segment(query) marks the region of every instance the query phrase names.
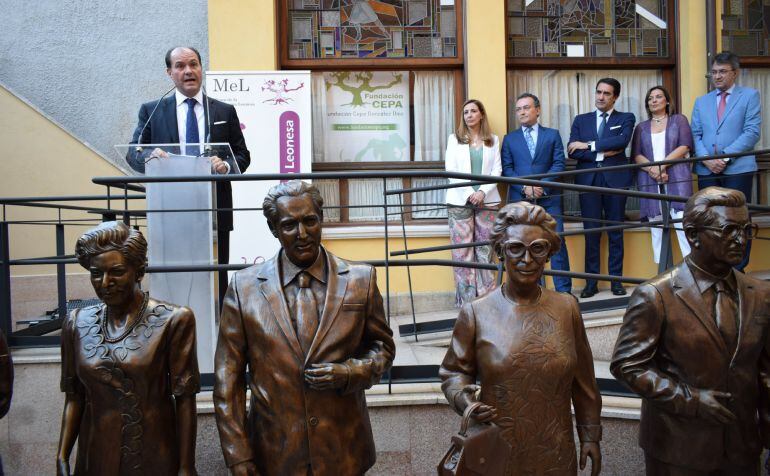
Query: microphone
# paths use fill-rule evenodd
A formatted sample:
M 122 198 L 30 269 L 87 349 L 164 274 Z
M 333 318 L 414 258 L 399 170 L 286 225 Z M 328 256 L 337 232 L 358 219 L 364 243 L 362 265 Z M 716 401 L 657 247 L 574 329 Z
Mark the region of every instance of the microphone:
M 210 144 L 211 130 L 211 123 L 209 101 L 209 97 L 206 91 L 205 86 L 202 86 L 203 92 L 205 99 L 204 109 L 206 120 L 206 126 L 207 130 L 206 133 L 205 142 L 204 155 L 210 155 L 212 151 L 212 148 Z
M 144 124 L 137 139 L 137 144 L 135 150 L 136 153 L 140 153 L 144 150 L 141 146 L 141 142 L 143 134 L 145 130 L 149 124 L 153 116 L 160 105 L 162 100 L 176 88 L 176 84 L 174 86 L 162 95 L 151 112 Z

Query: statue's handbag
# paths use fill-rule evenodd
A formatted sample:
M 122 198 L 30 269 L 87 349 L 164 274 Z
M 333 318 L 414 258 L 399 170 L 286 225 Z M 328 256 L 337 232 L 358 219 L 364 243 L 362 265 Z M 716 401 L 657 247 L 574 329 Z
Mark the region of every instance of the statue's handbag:
M 437 467 L 439 476 L 500 476 L 504 475 L 511 451 L 510 445 L 502 438 L 500 427 L 492 423 L 478 423 L 471 420 L 471 414 L 483 403 L 475 401 L 465 409 L 461 424 L 460 432 L 452 437 L 450 447 Z

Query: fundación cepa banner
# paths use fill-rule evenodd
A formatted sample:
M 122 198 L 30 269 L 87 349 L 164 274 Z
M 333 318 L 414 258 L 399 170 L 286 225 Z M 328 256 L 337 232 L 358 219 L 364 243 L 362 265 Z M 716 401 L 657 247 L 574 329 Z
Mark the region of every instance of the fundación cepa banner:
M 393 72 L 386 71 L 370 72 L 324 72 L 325 91 L 324 138 L 325 161 L 333 162 L 388 161 L 408 161 L 410 137 L 409 106 L 409 75 L 407 71 Z
M 235 106 L 247 147 L 251 154 L 251 162 L 244 174 L 259 174 L 276 173 L 287 174 L 311 172 L 312 149 L 311 96 L 311 77 L 309 71 L 271 71 L 217 72 L 206 72 L 206 91 L 211 97 Z M 272 257 L 279 248 L 279 243 L 271 234 L 261 210 L 234 211 L 234 230 L 231 234 L 230 245 L 230 263 L 256 264 Z M 232 183 L 234 208 L 251 208 L 260 207 L 269 188 L 279 181 L 246 181 Z

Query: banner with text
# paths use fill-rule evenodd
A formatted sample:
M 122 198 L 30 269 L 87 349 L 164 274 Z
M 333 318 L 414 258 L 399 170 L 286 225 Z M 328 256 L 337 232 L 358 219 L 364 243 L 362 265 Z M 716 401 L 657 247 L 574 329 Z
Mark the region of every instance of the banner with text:
M 251 154 L 251 162 L 244 174 L 282 173 L 287 174 L 311 172 L 312 145 L 311 100 L 310 71 L 257 71 L 251 72 L 206 72 L 206 90 L 211 97 L 235 106 L 247 146 Z M 279 248 L 279 243 L 271 234 L 261 210 L 255 211 L 235 211 L 234 216 L 234 230 L 231 234 L 230 247 L 230 263 L 259 263 L 273 256 Z M 234 208 L 261 207 L 266 193 L 277 181 L 232 182 Z
M 405 71 L 397 72 L 384 71 L 368 72 L 344 72 L 324 72 L 326 108 L 324 126 L 325 131 L 324 144 L 325 161 L 335 162 L 386 161 L 409 161 L 410 130 L 409 113 L 409 73 Z

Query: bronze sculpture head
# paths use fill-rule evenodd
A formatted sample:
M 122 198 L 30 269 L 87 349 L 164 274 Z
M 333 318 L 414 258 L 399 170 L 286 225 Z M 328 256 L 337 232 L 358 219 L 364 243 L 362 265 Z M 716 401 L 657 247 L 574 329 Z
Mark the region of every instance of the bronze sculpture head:
M 756 225 L 751 224 L 744 194 L 737 190 L 718 187 L 708 187 L 697 192 L 688 199 L 684 211 L 683 226 L 689 242 L 692 248 L 691 257 L 699 267 L 716 275 L 722 276 L 732 267 L 741 262 L 748 242 L 756 233 Z
M 323 209 L 323 200 L 317 188 L 298 180 L 294 180 L 276 185 L 270 189 L 263 203 L 263 212 L 273 235 L 278 238 L 288 259 L 299 266 L 309 266 L 315 261 L 320 250 L 320 244 L 322 233 Z
M 556 222 L 541 206 L 524 201 L 509 204 L 502 208 L 497 215 L 491 237 L 492 245 L 499 259 L 505 263 L 506 273 L 509 281 L 518 285 L 537 285 L 543 271 L 545 262 L 561 248 L 561 240 L 556 231 Z
M 79 238 L 76 244 L 75 254 L 79 264 L 91 272 L 91 283 L 98 297 L 108 305 L 115 305 L 130 301 L 131 298 L 140 293 L 139 285 L 144 275 L 147 264 L 147 243 L 140 231 L 130 228 L 122 222 L 103 222 L 95 228 L 88 231 Z

